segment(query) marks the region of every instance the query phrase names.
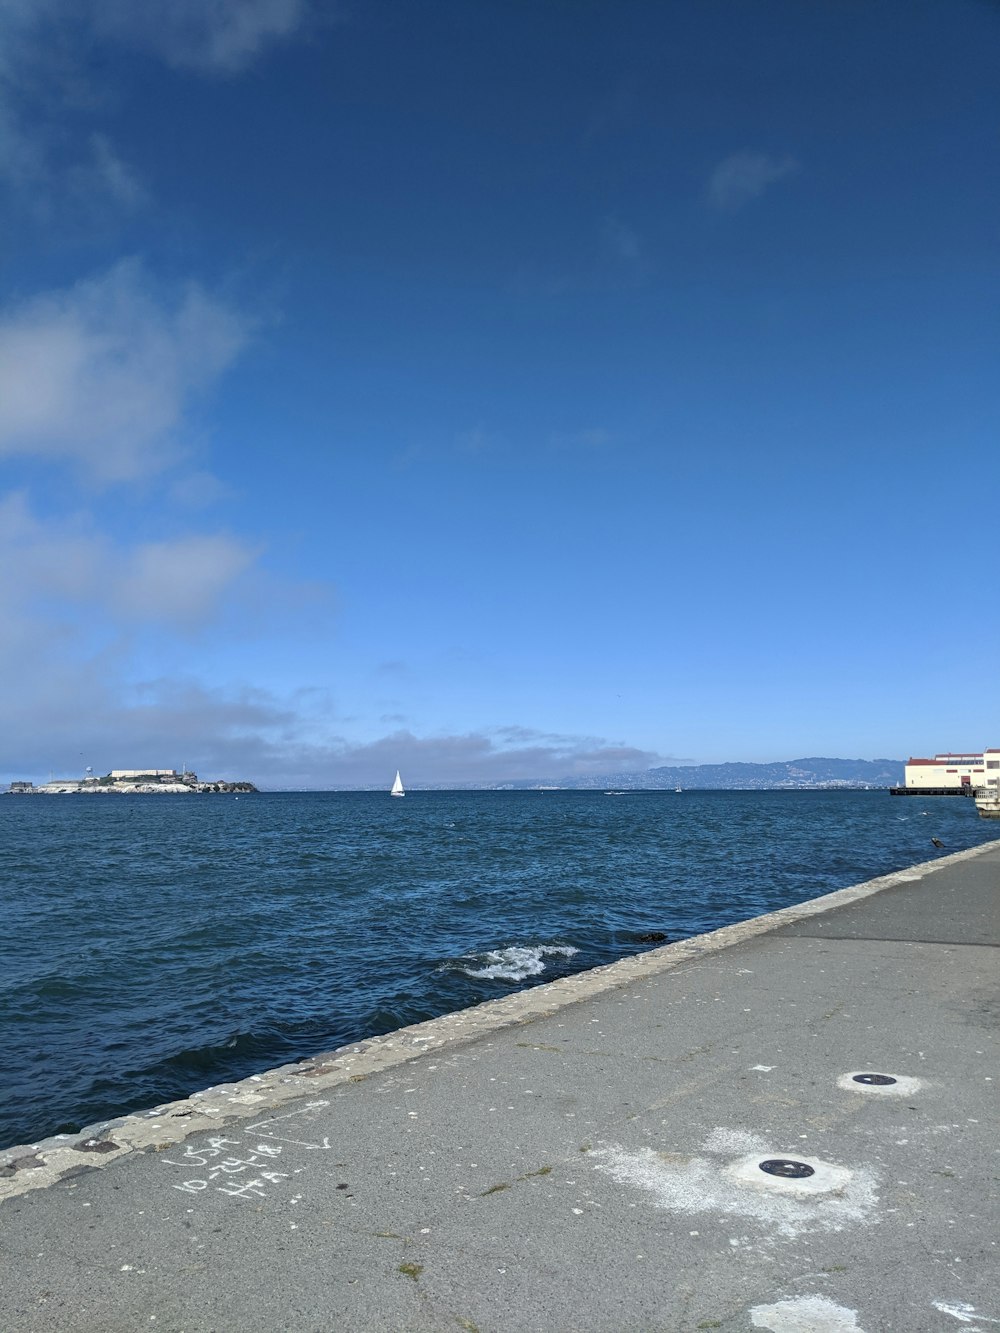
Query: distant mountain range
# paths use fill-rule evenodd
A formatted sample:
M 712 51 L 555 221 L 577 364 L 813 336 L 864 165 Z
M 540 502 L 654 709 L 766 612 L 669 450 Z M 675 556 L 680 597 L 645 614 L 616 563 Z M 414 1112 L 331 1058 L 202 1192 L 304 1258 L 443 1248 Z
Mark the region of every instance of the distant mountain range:
M 903 784 L 904 761 L 887 759 L 865 760 L 814 757 L 770 763 L 735 762 L 712 764 L 656 767 L 645 771 L 581 778 L 565 778 L 552 785 L 580 789 L 669 789 L 679 787 L 687 789 L 763 790 L 844 788 L 851 789 L 885 788 Z M 537 782 L 519 782 L 511 786 L 527 788 L 543 785 Z

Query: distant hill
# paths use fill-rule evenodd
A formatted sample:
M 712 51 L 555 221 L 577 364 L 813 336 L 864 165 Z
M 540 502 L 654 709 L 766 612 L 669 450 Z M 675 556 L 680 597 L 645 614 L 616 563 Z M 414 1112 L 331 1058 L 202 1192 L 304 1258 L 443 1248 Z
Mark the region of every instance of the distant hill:
M 903 784 L 904 761 L 887 759 L 865 760 L 814 757 L 763 764 L 739 762 L 706 765 L 661 766 L 638 773 L 611 775 L 602 778 L 566 780 L 559 785 L 576 787 L 669 788 L 676 787 L 706 789 L 750 790 L 756 789 L 883 788 Z

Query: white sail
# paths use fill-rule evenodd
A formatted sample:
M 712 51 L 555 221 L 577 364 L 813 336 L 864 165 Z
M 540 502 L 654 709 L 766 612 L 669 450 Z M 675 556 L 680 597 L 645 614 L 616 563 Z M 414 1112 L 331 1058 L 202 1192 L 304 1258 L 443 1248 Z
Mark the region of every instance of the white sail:
M 397 770 L 394 781 L 391 788 L 390 795 L 397 797 L 402 797 L 405 793 L 399 770 Z

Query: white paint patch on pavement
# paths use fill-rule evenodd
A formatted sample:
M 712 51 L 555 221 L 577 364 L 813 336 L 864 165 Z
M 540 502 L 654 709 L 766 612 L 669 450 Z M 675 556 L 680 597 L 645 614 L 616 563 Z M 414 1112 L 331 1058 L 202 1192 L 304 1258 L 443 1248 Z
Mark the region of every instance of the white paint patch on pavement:
M 810 1176 L 797 1178 L 769 1174 L 760 1169 L 761 1153 L 757 1151 L 729 1165 L 725 1172 L 742 1185 L 754 1189 L 762 1189 L 804 1198 L 843 1196 L 850 1185 L 854 1173 L 849 1170 L 799 1153 L 780 1153 L 767 1155 L 786 1161 L 790 1159 L 813 1168 Z
M 741 1155 L 766 1152 L 767 1147 L 766 1140 L 759 1136 L 745 1131 L 722 1128 L 717 1128 L 710 1133 L 704 1144 L 704 1150 L 708 1152 L 729 1155 Z
M 773 1333 L 863 1333 L 857 1321 L 857 1312 L 837 1305 L 822 1296 L 811 1296 L 782 1301 L 771 1305 L 753 1307 L 750 1312 L 753 1328 L 769 1330 Z
M 815 1231 L 832 1231 L 877 1220 L 871 1215 L 878 1198 L 874 1173 L 864 1168 L 847 1169 L 813 1159 L 797 1158 L 823 1170 L 821 1191 L 788 1190 L 805 1182 L 765 1176 L 756 1164 L 764 1157 L 781 1155 L 767 1151 L 760 1139 L 737 1130 L 715 1129 L 697 1155 L 644 1148 L 631 1151 L 613 1143 L 594 1149 L 589 1156 L 595 1167 L 618 1182 L 650 1193 L 656 1206 L 677 1213 L 694 1214 L 712 1213 L 755 1220 L 765 1227 L 767 1242 L 777 1237 L 787 1239 Z M 748 1184 L 741 1171 L 751 1161 L 762 1181 Z M 747 1155 L 748 1140 L 754 1150 L 752 1158 Z
M 925 1081 L 914 1077 L 898 1075 L 891 1075 L 896 1081 L 892 1084 L 864 1084 L 854 1081 L 857 1075 L 872 1072 L 869 1070 L 859 1070 L 843 1074 L 837 1081 L 837 1086 L 843 1090 L 867 1095 L 888 1096 L 912 1096 L 926 1086 Z
M 964 1324 L 977 1324 L 981 1323 L 1000 1324 L 1000 1320 L 977 1314 L 974 1307 L 970 1304 L 962 1302 L 948 1303 L 935 1301 L 933 1304 L 934 1308 Z

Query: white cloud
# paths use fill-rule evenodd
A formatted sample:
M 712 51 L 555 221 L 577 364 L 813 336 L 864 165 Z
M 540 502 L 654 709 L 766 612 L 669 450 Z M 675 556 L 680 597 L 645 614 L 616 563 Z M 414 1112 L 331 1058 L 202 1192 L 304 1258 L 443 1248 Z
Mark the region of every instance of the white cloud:
M 232 679 L 209 685 L 183 673 L 161 678 L 137 678 L 134 635 L 137 617 L 176 630 L 193 614 L 214 615 L 244 579 L 256 580 L 251 553 L 220 538 L 194 538 L 157 546 L 121 547 L 92 532 L 84 519 L 58 525 L 35 518 L 21 494 L 0 499 L 0 733 L 4 739 L 0 780 L 44 777 L 50 770 L 69 777 L 89 764 L 102 772 L 112 767 L 190 765 L 207 777 L 248 778 L 262 786 L 309 788 L 387 786 L 397 766 L 412 786 L 549 780 L 648 768 L 661 756 L 594 738 L 547 734 L 515 726 L 485 732 L 421 735 L 382 719 L 395 730 L 365 744 L 337 736 L 335 708 L 325 689 L 299 689 L 282 696 Z
M 191 534 L 157 542 L 119 544 L 97 531 L 85 516 L 43 521 L 32 513 L 25 494 L 17 492 L 0 497 L 0 610 L 8 633 L 15 624 L 24 632 L 31 624 L 64 623 L 85 619 L 115 634 L 125 625 L 137 622 L 184 630 L 211 620 L 258 556 L 245 542 L 224 534 Z
M 213 642 L 236 633 L 273 637 L 289 605 L 297 626 L 303 618 L 298 607 L 306 598 L 312 615 L 326 589 L 279 585 L 257 566 L 257 552 L 239 539 L 221 533 L 193 533 L 159 541 L 122 542 L 99 530 L 85 513 L 59 519 L 37 516 L 23 491 L 0 496 L 0 734 L 3 738 L 0 783 L 22 773 L 35 778 L 51 770 L 70 773 L 85 766 L 142 766 L 164 755 L 163 766 L 188 761 L 214 776 L 259 776 L 264 783 L 321 786 L 333 780 L 332 749 L 322 741 L 333 709 L 324 691 L 296 690 L 284 699 L 236 680 L 210 686 L 192 678 L 196 670 L 211 670 Z M 143 679 L 141 664 L 164 659 L 170 661 L 170 677 Z
M 25 608 L 39 599 L 47 602 L 93 598 L 95 589 L 102 587 L 102 577 L 109 564 L 108 544 L 105 539 L 89 530 L 87 524 L 72 520 L 46 526 L 35 517 L 23 492 L 14 492 L 0 497 L 0 608 L 6 631 L 22 618 Z
M 11 196 L 39 225 L 56 225 L 72 234 L 96 224 L 102 226 L 122 213 L 133 213 L 148 202 L 148 191 L 136 170 L 121 157 L 105 134 L 79 134 L 74 128 L 49 125 L 8 95 L 6 103 L 0 78 L 0 183 L 11 191 Z
M 80 58 L 94 41 L 111 40 L 125 46 L 145 50 L 170 65 L 199 71 L 233 73 L 246 68 L 273 44 L 291 38 L 319 15 L 317 0 L 140 0 L 4 0 L 0 0 L 0 77 L 23 77 L 25 64 L 49 63 L 54 51 L 74 69 L 73 54 Z M 331 7 L 328 3 L 323 14 L 328 17 Z
M 190 510 L 205 509 L 221 501 L 231 499 L 236 493 L 233 488 L 210 472 L 196 469 L 174 479 L 168 490 L 169 497 L 175 503 Z
M 107 136 L 87 130 L 86 114 L 116 94 L 104 86 L 92 76 L 93 54 L 104 42 L 144 52 L 170 66 L 209 75 L 234 75 L 246 69 L 276 43 L 292 39 L 319 16 L 318 0 L 0 0 L 0 182 L 13 191 L 12 197 L 39 221 L 73 226 L 116 210 L 133 210 L 147 201 L 146 186 Z
M 127 683 L 123 653 L 112 647 L 81 661 L 68 662 L 56 653 L 57 642 L 50 639 L 20 646 L 50 649 L 35 671 L 17 675 L 17 690 L 0 696 L 0 722 L 5 736 L 3 781 L 21 774 L 37 780 L 52 771 L 61 776 L 81 775 L 86 764 L 103 773 L 114 767 L 189 765 L 209 778 L 254 778 L 295 721 L 294 711 L 286 703 L 253 689 L 209 687 L 189 679 L 154 680 L 135 686 Z M 5 646 L 0 643 L 0 673 L 9 678 L 16 674 L 16 661 L 6 661 Z
M 205 72 L 235 73 L 245 68 L 271 44 L 291 37 L 306 21 L 314 7 L 310 0 L 142 0 L 92 0 L 89 15 L 97 33 L 150 51 L 170 65 Z
M 42 173 L 43 167 L 42 156 L 37 138 L 27 133 L 9 102 L 3 99 L 2 71 L 0 71 L 0 178 L 19 188 L 34 184 Z
M 125 571 L 113 584 L 113 604 L 124 615 L 143 619 L 153 617 L 181 625 L 202 622 L 210 617 L 227 591 L 255 560 L 254 552 L 243 543 L 225 535 L 195 535 L 173 540 L 140 544 L 128 553 Z
M 80 119 L 106 96 L 105 89 L 88 90 L 83 68 L 87 42 L 79 25 L 80 10 L 59 0 L 0 0 L 0 182 L 13 192 L 11 197 L 38 221 L 73 226 L 103 214 L 108 207 L 131 210 L 145 201 L 145 192 L 133 168 L 126 164 L 105 134 L 89 132 Z
M 123 261 L 106 273 L 64 291 L 42 295 L 0 315 L 0 454 L 72 460 L 99 484 L 131 480 L 159 471 L 180 455 L 180 419 L 196 394 L 209 386 L 234 359 L 250 335 L 249 320 L 191 283 L 162 298 L 137 261 Z
M 708 198 L 713 207 L 721 211 L 735 212 L 761 194 L 772 184 L 798 170 L 798 163 L 791 156 L 777 157 L 763 152 L 743 151 L 726 158 L 714 170 L 708 183 Z
M 334 740 L 323 751 L 317 751 L 312 760 L 313 772 L 327 774 L 322 781 L 339 786 L 379 784 L 399 766 L 411 785 L 487 784 L 579 778 L 646 769 L 662 759 L 655 753 L 608 742 L 600 738 L 550 734 L 515 726 L 486 731 L 419 736 L 404 728 L 365 744 L 354 745 Z M 305 785 L 322 785 L 313 780 Z
M 87 151 L 69 174 L 70 187 L 82 201 L 106 200 L 129 212 L 146 203 L 146 192 L 136 172 L 117 153 L 106 135 L 93 132 L 87 142 Z

